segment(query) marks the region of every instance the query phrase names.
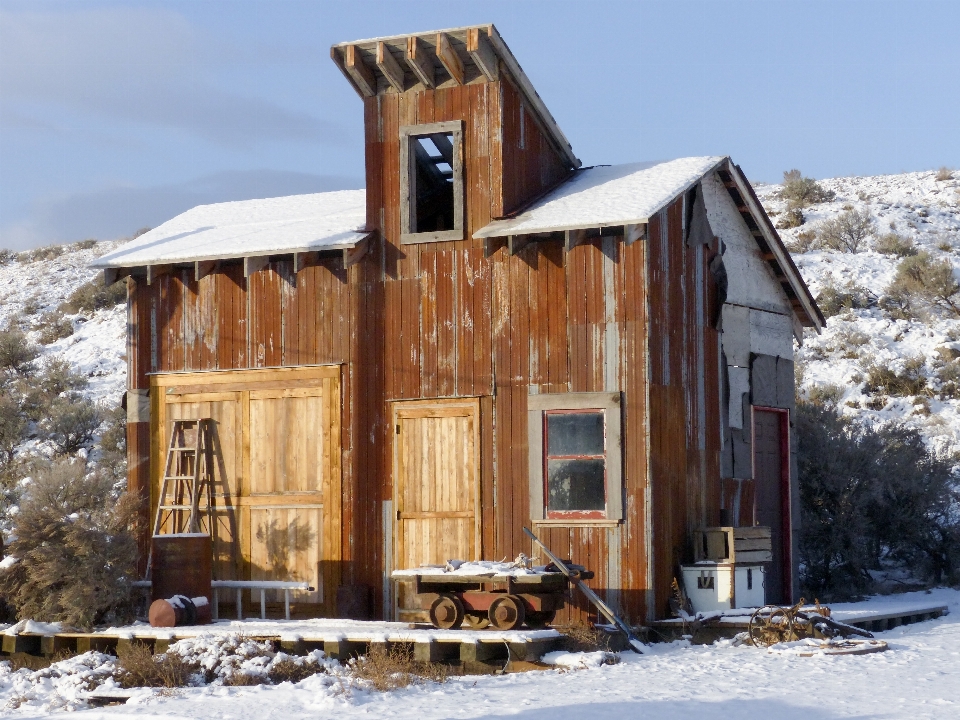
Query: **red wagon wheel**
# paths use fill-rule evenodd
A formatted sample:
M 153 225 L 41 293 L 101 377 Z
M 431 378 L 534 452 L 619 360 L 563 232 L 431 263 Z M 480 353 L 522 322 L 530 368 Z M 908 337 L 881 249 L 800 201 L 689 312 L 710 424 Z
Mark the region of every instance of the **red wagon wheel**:
M 453 595 L 443 594 L 436 598 L 431 605 L 429 612 L 429 616 L 431 621 L 434 626 L 440 629 L 456 629 L 460 627 L 464 620 L 465 614 L 463 606 L 459 598 Z
M 525 618 L 525 609 L 521 599 L 513 595 L 504 595 L 492 601 L 488 613 L 489 619 L 495 628 L 502 630 L 512 630 L 521 626 Z

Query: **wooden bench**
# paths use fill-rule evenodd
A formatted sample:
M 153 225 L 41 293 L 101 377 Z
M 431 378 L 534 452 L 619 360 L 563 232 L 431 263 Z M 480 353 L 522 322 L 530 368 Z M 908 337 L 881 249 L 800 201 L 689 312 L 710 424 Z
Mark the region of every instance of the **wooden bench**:
M 260 599 L 261 619 L 266 619 L 266 603 L 265 594 L 267 590 L 284 590 L 285 619 L 290 620 L 290 592 L 296 590 L 311 591 L 315 589 L 305 582 L 271 581 L 213 580 L 211 586 L 213 595 L 212 602 L 212 620 L 218 620 L 219 593 L 220 589 L 232 589 L 236 591 L 235 601 L 237 613 L 237 619 L 243 619 L 242 610 L 242 593 L 244 589 L 260 590 Z M 152 583 L 149 579 L 132 582 L 133 587 L 146 588 L 152 588 Z

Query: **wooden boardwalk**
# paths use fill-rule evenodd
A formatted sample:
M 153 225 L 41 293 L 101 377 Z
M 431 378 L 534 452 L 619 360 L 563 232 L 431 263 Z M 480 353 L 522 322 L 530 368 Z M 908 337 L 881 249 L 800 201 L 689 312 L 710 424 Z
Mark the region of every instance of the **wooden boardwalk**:
M 466 673 L 487 672 L 503 669 L 525 669 L 536 664 L 544 654 L 561 648 L 564 636 L 554 630 L 529 630 L 504 632 L 463 630 L 441 631 L 395 623 L 366 623 L 345 621 L 350 625 L 306 632 L 301 623 L 276 621 L 271 623 L 224 622 L 203 626 L 164 629 L 136 626 L 111 631 L 88 633 L 66 632 L 46 634 L 26 632 L 2 635 L 2 653 L 8 655 L 23 653 L 38 656 L 49 656 L 65 653 L 73 655 L 91 651 L 114 653 L 125 645 L 143 643 L 157 653 L 165 652 L 170 645 L 180 640 L 206 635 L 242 634 L 245 639 L 271 642 L 275 648 L 297 656 L 321 649 L 327 656 L 343 662 L 379 646 L 384 649 L 399 647 L 409 648 L 417 661 L 448 663 L 461 666 Z

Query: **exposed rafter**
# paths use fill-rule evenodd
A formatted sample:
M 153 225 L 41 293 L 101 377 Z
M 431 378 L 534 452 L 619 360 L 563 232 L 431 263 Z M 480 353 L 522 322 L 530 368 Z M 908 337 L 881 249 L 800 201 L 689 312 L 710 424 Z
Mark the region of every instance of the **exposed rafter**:
M 460 85 L 465 84 L 464 64 L 459 55 L 452 45 L 449 36 L 443 32 L 438 32 L 436 42 L 436 53 L 437 57 L 450 76 Z
M 353 80 L 356 86 L 364 96 L 371 97 L 377 95 L 377 83 L 374 74 L 371 69 L 364 64 L 361 54 L 356 45 L 348 45 L 345 50 L 344 55 L 344 66 L 346 71 Z
M 390 84 L 396 91 L 400 93 L 404 92 L 405 87 L 404 76 L 404 71 L 391 53 L 387 45 L 383 42 L 378 42 L 376 54 L 376 63 L 377 67 L 384 75 Z
M 467 51 L 474 62 L 487 79 L 492 82 L 499 79 L 499 61 L 486 36 L 477 28 L 470 28 L 467 32 Z
M 429 59 L 423 43 L 416 36 L 412 36 L 406 39 L 406 52 L 405 57 L 408 65 L 426 89 L 431 89 L 435 87 L 435 73 L 433 64 Z
M 575 155 L 569 142 L 509 49 L 493 25 L 481 25 L 405 35 L 375 38 L 338 44 L 331 47 L 331 57 L 361 97 L 368 97 L 389 92 L 404 92 L 500 81 L 506 75 L 514 82 L 524 99 L 526 109 L 570 169 L 580 168 L 581 162 Z M 412 84 L 408 68 L 417 82 Z

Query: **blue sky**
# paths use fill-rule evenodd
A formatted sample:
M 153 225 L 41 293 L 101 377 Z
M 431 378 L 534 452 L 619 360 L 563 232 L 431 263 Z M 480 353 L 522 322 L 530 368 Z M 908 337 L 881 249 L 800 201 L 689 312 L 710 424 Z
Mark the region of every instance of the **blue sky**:
M 784 0 L 662 2 L 586 0 L 443 1 L 205 0 L 152 2 L 0 1 L 0 247 L 23 248 L 47 243 L 126 236 L 200 203 L 362 186 L 363 171 L 361 102 L 328 57 L 330 44 L 348 40 L 488 22 L 495 23 L 586 165 L 664 159 L 689 155 L 730 154 L 754 181 L 779 181 L 783 170 L 796 167 L 815 177 L 892 173 L 960 165 L 960 2 L 951 0 L 795 2 Z

